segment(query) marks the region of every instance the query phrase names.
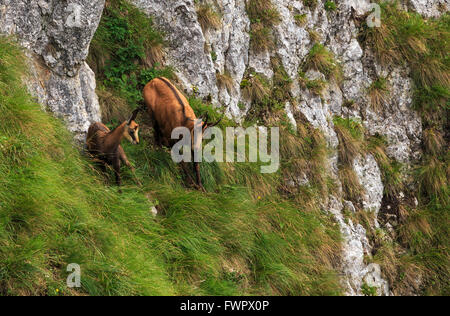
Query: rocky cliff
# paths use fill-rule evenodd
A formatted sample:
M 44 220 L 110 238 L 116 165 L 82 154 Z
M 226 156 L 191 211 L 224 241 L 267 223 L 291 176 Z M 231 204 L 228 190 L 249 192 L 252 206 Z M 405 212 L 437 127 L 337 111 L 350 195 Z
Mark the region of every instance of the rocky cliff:
M 100 111 L 95 91 L 96 85 L 95 76 L 85 61 L 89 51 L 89 44 L 97 28 L 103 10 L 104 0 L 95 1 L 81 0 L 76 1 L 30 0 L 0 0 L 0 32 L 15 35 L 26 50 L 27 54 L 30 58 L 31 81 L 26 83 L 31 92 L 44 107 L 64 118 L 70 131 L 74 132 L 77 138 L 82 140 L 91 122 L 100 121 Z

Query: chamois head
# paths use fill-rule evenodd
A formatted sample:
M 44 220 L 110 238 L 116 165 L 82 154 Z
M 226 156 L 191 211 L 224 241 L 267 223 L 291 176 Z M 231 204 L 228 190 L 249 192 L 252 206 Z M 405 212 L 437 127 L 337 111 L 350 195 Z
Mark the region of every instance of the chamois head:
M 124 137 L 128 140 L 133 144 L 139 144 L 139 134 L 138 136 L 139 130 L 139 126 L 135 121 L 136 118 L 141 108 L 135 110 L 132 114 L 132 115 L 128 121 L 124 130 Z

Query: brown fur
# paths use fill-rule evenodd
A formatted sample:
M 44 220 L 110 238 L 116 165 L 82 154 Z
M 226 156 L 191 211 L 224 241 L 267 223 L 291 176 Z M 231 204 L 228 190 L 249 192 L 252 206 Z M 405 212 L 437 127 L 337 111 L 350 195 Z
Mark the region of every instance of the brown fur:
M 87 144 L 87 148 L 90 154 L 101 161 L 102 170 L 106 171 L 105 164 L 111 165 L 116 173 L 116 184 L 120 187 L 121 183 L 120 168 L 122 162 L 133 170 L 134 169 L 129 162 L 125 153 L 121 145 L 120 144 L 124 137 L 139 144 L 139 140 L 137 134 L 139 129 L 139 125 L 134 120 L 130 120 L 129 125 L 127 121 L 123 123 L 112 131 L 102 123 L 98 122 L 92 124 L 89 129 L 86 142 Z M 134 139 L 129 135 L 126 134 L 134 132 Z
M 174 142 L 171 138 L 171 133 L 175 128 L 184 126 L 185 127 L 192 131 L 194 127 L 194 122 L 197 118 L 193 110 L 190 106 L 185 96 L 166 78 L 156 78 L 150 82 L 144 87 L 143 94 L 147 109 L 153 120 L 158 145 L 163 145 L 167 147 L 172 147 Z M 167 82 L 172 86 L 176 93 L 166 84 L 163 80 Z M 180 97 L 181 105 L 177 98 L 176 94 Z

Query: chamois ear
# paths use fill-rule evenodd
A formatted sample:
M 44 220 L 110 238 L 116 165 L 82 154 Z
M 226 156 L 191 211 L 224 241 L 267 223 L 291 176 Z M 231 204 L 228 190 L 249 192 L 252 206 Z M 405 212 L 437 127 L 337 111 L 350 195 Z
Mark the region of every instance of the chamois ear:
M 128 123 L 126 124 L 130 125 L 132 121 L 134 121 L 136 118 L 138 114 L 141 110 L 141 108 L 137 108 L 139 109 L 134 110 L 132 114 L 132 115 L 128 121 Z

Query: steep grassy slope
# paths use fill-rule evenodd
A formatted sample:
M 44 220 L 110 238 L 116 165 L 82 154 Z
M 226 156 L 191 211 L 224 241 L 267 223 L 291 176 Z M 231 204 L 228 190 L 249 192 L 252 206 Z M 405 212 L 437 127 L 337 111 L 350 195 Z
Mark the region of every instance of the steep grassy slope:
M 146 142 L 136 147 L 125 147 L 138 169 L 138 175 L 145 184 L 140 188 L 135 186 L 130 176 L 125 176 L 124 194 L 118 194 L 116 188 L 108 183 L 73 146 L 71 138 L 61 122 L 41 110 L 27 93 L 21 82 L 26 75 L 23 63 L 23 54 L 11 40 L 0 36 L 0 197 L 0 295 L 30 294 L 45 295 L 95 295 L 254 294 L 341 294 L 337 275 L 333 268 L 340 252 L 338 228 L 330 217 L 317 206 L 318 194 L 314 188 L 308 189 L 309 198 L 301 197 L 303 204 L 299 204 L 300 195 L 278 193 L 281 173 L 266 177 L 261 176 L 257 165 L 245 164 L 205 165 L 202 175 L 209 192 L 205 194 L 184 187 L 181 175 L 167 152 L 153 150 Z M 82 288 L 70 290 L 65 286 L 66 268 L 69 263 L 80 263 Z M 157 204 L 163 214 L 155 219 L 149 214 L 152 204 Z M 290 142 L 281 146 L 285 155 L 299 149 Z M 315 140 L 297 143 L 303 149 L 314 147 Z M 295 161 L 285 159 L 283 165 L 292 167 Z M 199 102 L 196 107 L 206 109 Z

